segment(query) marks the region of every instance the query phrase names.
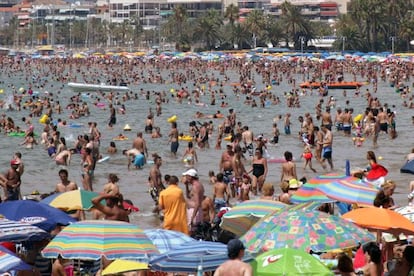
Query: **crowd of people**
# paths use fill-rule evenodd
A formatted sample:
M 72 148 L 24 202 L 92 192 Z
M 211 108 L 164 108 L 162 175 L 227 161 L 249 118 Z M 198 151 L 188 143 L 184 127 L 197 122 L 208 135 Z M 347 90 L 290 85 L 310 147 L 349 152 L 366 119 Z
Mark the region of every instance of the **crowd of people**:
M 11 101 L 1 100 L 0 104 L 6 112 L 0 116 L 0 129 L 5 135 L 22 134 L 21 145 L 29 149 L 44 148 L 44 155 L 61 167 L 57 173 L 61 180 L 55 187 L 54 192 L 64 192 L 80 189 L 97 191 L 95 175 L 96 165 L 105 155 L 116 156 L 121 152 L 126 156 L 125 170 L 145 170 L 149 163 L 148 177 L 149 195 L 154 202 L 153 213 L 161 219 L 163 228 L 179 231 L 197 238 L 215 240 L 221 237 L 212 237 L 212 231 L 216 229 L 218 216 L 234 204 L 255 198 L 280 201 L 291 205 L 290 198 L 306 180 L 305 175 L 308 171 L 321 174 L 336 171 L 334 159 L 335 137 L 349 137 L 358 148 L 371 138 L 373 150 L 378 148 L 378 139 L 393 141 L 398 137 L 396 126 L 396 103 L 382 103 L 377 96 L 379 81 L 387 82 L 399 90 L 403 108 L 410 109 L 414 106 L 408 85 L 413 69 L 412 63 L 390 63 L 386 65 L 375 63 L 359 63 L 351 61 L 333 61 L 315 62 L 311 60 L 270 62 L 264 59 L 257 62 L 235 59 L 224 62 L 210 63 L 199 60 L 180 60 L 108 59 L 92 58 L 84 60 L 68 59 L 49 61 L 19 60 L 1 57 L 1 73 L 6 76 L 21 75 L 29 83 L 22 91 L 12 84 L 7 85 L 13 96 Z M 101 194 L 92 200 L 94 208 L 89 217 L 128 221 L 131 209 L 125 206 L 125 194 L 118 185 L 120 172 L 110 172 Z M 115 85 L 121 82 L 131 85 L 172 83 L 180 88 L 169 91 L 152 91 L 142 88 L 123 93 L 97 93 L 86 100 L 82 93 L 75 94 L 65 102 L 60 97 L 64 88 L 55 84 L 70 81 L 101 83 L 104 77 L 106 83 Z M 103 150 L 102 136 L 111 132 L 119 123 L 119 116 L 128 116 L 130 105 L 143 98 L 150 103 L 143 121 L 145 125 L 136 135 L 126 149 L 118 150 L 117 143 L 129 139 L 123 132 Z M 374 151 L 367 151 L 369 169 L 357 171 L 353 174 L 376 184 L 380 190 L 373 204 L 385 208 L 395 208 L 396 204 L 392 197 L 397 183 L 385 179 L 388 170 L 377 163 Z M 366 80 L 372 87 L 366 89 L 358 88 L 351 92 L 343 91 L 344 103 L 340 103 L 333 96 L 323 97 L 327 92 L 323 89 L 303 89 L 298 86 L 298 81 L 337 80 L 345 75 Z M 201 108 L 208 104 L 218 108 L 212 115 L 198 110 L 190 119 L 188 128 L 184 128 L 171 118 L 169 129 L 163 127 L 156 120 L 171 101 L 180 104 L 190 104 Z M 21 152 L 16 152 L 6 173 L 0 175 L 0 183 L 5 191 L 2 200 L 21 200 L 21 179 L 25 170 Z M 260 108 L 287 108 L 285 114 L 276 115 L 267 134 L 255 133 L 258 128 L 254 120 L 241 121 L 239 116 L 244 112 L 243 108 L 237 109 L 232 99 L 241 103 L 243 107 Z M 236 275 L 251 275 L 250 268 L 239 264 L 244 246 L 233 239 L 229 244 L 229 256 L 232 261 L 217 270 L 216 275 L 225 275 L 236 267 L 241 272 Z M 269 156 L 270 146 L 286 145 L 287 138 L 304 148 L 300 158 L 296 158 L 289 148 L 284 148 L 282 161 Z M 205 151 L 215 149 L 218 170 L 210 169 L 209 184 L 202 181 L 198 170 L 204 165 Z M 60 132 L 65 127 L 77 128 L 76 122 L 91 118 L 86 133 L 78 136 L 71 146 Z M 185 168 L 182 173 L 162 174 L 164 158 L 183 160 Z M 292 111 L 301 110 L 301 98 L 308 96 L 316 96 L 314 112 L 306 110 L 296 119 L 292 117 Z M 150 148 L 147 139 L 168 140 L 170 157 L 165 156 L 160 148 Z M 74 181 L 69 178 L 68 168 L 74 166 L 73 159 L 80 159 L 81 179 Z M 366 107 L 363 113 L 356 114 L 349 101 L 349 97 L 359 97 Z M 106 126 L 94 121 L 93 112 L 104 109 L 108 117 Z M 280 177 L 270 180 L 271 163 L 282 163 Z M 373 245 L 363 250 L 372 258 L 366 263 L 378 263 Z M 271 87 L 286 83 L 291 90 L 276 94 Z M 85 219 L 85 212 L 79 211 L 72 215 L 79 219 Z M 36 134 L 38 117 L 42 123 L 40 135 Z M 411 264 L 410 248 L 403 257 Z M 371 267 L 366 275 L 380 275 Z M 234 235 L 222 233 L 227 243 Z M 231 93 L 224 87 L 231 82 Z M 46 75 L 31 80 L 28 76 Z M 237 75 L 236 80 L 229 75 L 230 71 Z M 47 89 L 52 92 L 35 93 Z M 29 151 L 24 159 L 31 159 Z M 402 269 L 403 265 L 397 265 L 395 269 Z M 345 268 L 343 273 L 353 273 Z M 298 161 L 303 162 L 301 171 Z

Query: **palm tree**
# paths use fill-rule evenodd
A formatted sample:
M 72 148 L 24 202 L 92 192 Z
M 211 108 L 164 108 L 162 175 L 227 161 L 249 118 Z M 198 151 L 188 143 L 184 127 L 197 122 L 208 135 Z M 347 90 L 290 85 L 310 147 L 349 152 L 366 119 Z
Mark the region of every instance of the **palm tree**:
M 224 18 L 226 18 L 229 22 L 229 23 L 233 28 L 235 23 L 239 18 L 239 10 L 238 6 L 233 5 L 235 4 L 230 4 L 226 9 L 224 14 Z
M 246 28 L 246 24 L 245 23 L 243 24 L 239 24 L 235 25 L 234 30 L 233 28 L 232 39 L 233 43 L 236 44 L 238 49 L 242 49 L 246 48 L 247 45 L 251 45 L 251 36 L 249 32 L 248 32 Z
M 164 31 L 168 37 L 170 39 L 176 42 L 176 46 L 177 50 L 181 50 L 185 45 L 187 48 L 190 41 L 190 34 L 188 26 L 188 17 L 186 9 L 180 5 L 174 8 L 172 16 L 169 17 L 168 20 L 164 26 Z
M 282 26 L 279 21 L 274 20 L 271 16 L 267 16 L 265 19 L 265 28 L 263 38 L 267 43 L 271 42 L 270 43 L 275 46 L 279 44 L 280 38 L 284 37 L 283 36 L 283 30 Z
M 195 38 L 204 42 L 209 50 L 213 49 L 217 43 L 221 40 L 220 28 L 223 24 L 221 16 L 217 10 L 210 9 L 205 15 L 198 19 L 195 28 Z
M 252 10 L 248 15 L 245 23 L 245 27 L 252 35 L 253 40 L 252 47 L 256 49 L 257 43 L 257 39 L 260 39 L 263 35 L 265 27 L 265 20 L 263 16 L 263 12 L 260 10 Z
M 286 34 L 285 39 L 288 46 L 289 40 L 294 42 L 295 48 L 299 48 L 296 46 L 301 45 L 297 42 L 303 43 L 302 42 L 307 42 L 311 37 L 311 30 L 309 22 L 303 17 L 300 10 L 297 6 L 293 5 L 289 2 L 285 1 L 281 6 L 282 14 L 281 18 Z M 302 35 L 307 41 L 302 41 L 300 38 Z

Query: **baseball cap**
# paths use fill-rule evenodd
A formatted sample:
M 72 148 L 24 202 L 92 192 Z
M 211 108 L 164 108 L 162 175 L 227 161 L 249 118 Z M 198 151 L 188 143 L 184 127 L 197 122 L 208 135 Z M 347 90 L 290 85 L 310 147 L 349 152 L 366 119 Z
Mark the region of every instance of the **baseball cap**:
M 194 178 L 198 177 L 198 174 L 196 170 L 194 169 L 190 169 L 186 171 L 181 175 L 186 176 L 187 176 L 187 175 L 192 177 L 196 177 Z
M 14 159 L 10 161 L 10 164 L 13 165 L 18 165 L 21 163 L 17 160 Z
M 238 255 L 239 254 L 240 250 L 244 250 L 245 248 L 244 244 L 238 239 L 233 239 L 228 242 L 227 247 L 229 257 L 234 257 Z
M 289 182 L 289 189 L 296 189 L 300 187 L 303 183 L 302 183 L 296 179 L 290 179 Z

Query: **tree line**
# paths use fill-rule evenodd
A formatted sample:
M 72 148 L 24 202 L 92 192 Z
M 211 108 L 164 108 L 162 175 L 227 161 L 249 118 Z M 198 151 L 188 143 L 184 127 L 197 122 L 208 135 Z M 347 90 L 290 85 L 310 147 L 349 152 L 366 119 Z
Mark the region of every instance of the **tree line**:
M 301 49 L 308 50 L 308 43 L 311 39 L 322 36 L 336 36 L 337 40 L 334 44 L 334 50 L 373 51 L 408 51 L 410 47 L 410 41 L 414 39 L 414 27 L 413 0 L 351 0 L 348 4 L 348 13 L 342 15 L 333 23 L 318 21 L 311 21 L 301 14 L 300 8 L 286 1 L 280 5 L 281 16 L 276 18 L 263 9 L 253 9 L 241 23 L 239 8 L 231 3 L 223 12 L 216 10 L 208 10 L 200 18 L 190 18 L 182 6 L 175 7 L 171 15 L 161 21 L 160 26 L 154 29 L 144 30 L 137 17 L 125 20 L 121 23 L 111 23 L 95 18 L 79 21 L 70 21 L 57 22 L 53 23 L 53 43 L 76 47 L 96 48 L 112 46 L 124 47 L 149 47 L 166 43 L 174 44 L 176 49 L 186 51 L 191 49 L 195 50 L 240 49 L 282 45 L 292 45 L 297 50 Z M 51 44 L 51 24 L 34 20 L 24 28 L 19 27 L 17 19 L 13 18 L 7 25 L 0 28 L 1 45 L 13 45 L 26 46 L 44 44 Z

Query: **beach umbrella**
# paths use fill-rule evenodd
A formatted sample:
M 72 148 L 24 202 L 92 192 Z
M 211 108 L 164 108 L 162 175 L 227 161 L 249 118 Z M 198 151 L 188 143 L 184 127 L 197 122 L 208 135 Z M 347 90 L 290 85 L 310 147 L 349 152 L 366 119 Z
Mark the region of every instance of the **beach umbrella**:
M 172 272 L 190 273 L 212 271 L 216 270 L 222 263 L 228 260 L 227 251 L 227 246 L 224 244 L 219 242 L 195 241 L 194 242 L 188 243 L 154 257 L 150 261 L 150 268 L 155 271 Z M 248 262 L 254 258 L 249 254 L 245 254 L 243 261 Z
M 86 220 L 74 223 L 64 228 L 42 251 L 42 255 L 47 258 L 57 258 L 59 255 L 66 259 L 99 260 L 103 256 L 110 260 L 115 259 L 122 259 L 148 261 L 149 255 L 158 253 L 158 251 L 143 231 L 135 225 L 126 222 L 105 220 Z
M 17 221 L 21 221 L 37 226 L 42 229 L 48 232 L 54 229 L 59 225 L 67 225 L 73 222 L 76 222 L 76 220 L 64 212 L 51 206 L 34 201 L 30 200 L 18 200 L 14 201 L 9 201 L 0 203 L 0 214 L 8 219 Z
M 23 261 L 12 252 L 2 246 L 0 246 L 0 273 L 4 273 L 12 271 L 32 270 L 32 267 Z
M 127 272 L 140 270 L 144 270 L 148 269 L 148 264 L 134 261 L 117 259 L 112 262 L 102 271 L 102 275 L 107 275 L 123 273 Z
M 291 202 L 296 204 L 310 202 L 328 203 L 336 201 L 329 198 L 324 194 L 321 191 L 317 190 L 315 184 L 306 183 L 300 187 L 290 198 Z
M 42 200 L 41 202 L 57 208 L 69 211 L 72 210 L 88 210 L 93 207 L 92 200 L 93 198 L 98 196 L 99 194 L 95 192 L 84 190 L 77 189 L 77 190 L 70 191 L 61 193 L 56 193 L 49 196 Z
M 171 230 L 161 229 L 145 229 L 144 232 L 155 246 L 161 254 L 186 243 L 190 243 L 195 241 L 194 239 L 187 235 L 181 232 Z
M 277 248 L 261 254 L 256 257 L 252 263 L 252 267 L 255 275 L 268 276 L 279 275 L 283 276 L 306 275 L 312 275 L 323 276 L 334 275 L 332 271 L 328 268 L 320 261 L 317 258 L 302 250 L 290 248 Z
M 367 242 L 375 240 L 375 236 L 367 231 L 339 217 L 322 212 L 313 210 L 297 210 L 293 211 L 287 210 L 284 211 L 272 213 L 263 218 L 259 221 L 245 234 L 239 239 L 245 244 L 248 251 L 259 253 L 273 249 L 287 247 L 299 249 L 306 251 L 323 252 L 336 249 L 354 247 Z
M 35 241 L 39 241 L 48 238 L 50 234 L 36 226 L 27 223 L 16 221 L 9 220 L 1 217 L 0 222 L 0 242 L 6 242 L 4 241 L 12 242 Z
M 248 200 L 238 204 L 222 216 L 222 220 L 220 226 L 223 229 L 231 232 L 239 236 L 243 235 L 245 233 L 259 220 L 266 215 L 275 211 L 280 210 L 288 205 L 278 201 L 266 200 Z
M 414 224 L 408 219 L 402 215 L 392 210 L 383 208 L 373 207 L 369 207 L 367 208 L 361 208 L 355 209 L 343 215 L 342 214 L 342 218 L 352 222 L 362 227 L 374 230 L 379 230 L 397 235 L 401 233 L 408 235 L 414 234 Z
M 408 206 L 399 207 L 393 210 L 396 212 L 402 215 L 406 218 L 412 222 L 414 222 L 414 206 L 412 205 L 406 205 Z
M 341 180 L 335 181 L 330 182 L 332 183 L 319 185 L 315 188 L 324 194 L 329 198 L 337 201 L 352 204 L 367 205 L 372 206 L 377 193 L 378 193 L 378 189 L 373 187 L 367 187 L 368 184 L 363 183 L 362 180 L 359 179 L 356 181 Z

